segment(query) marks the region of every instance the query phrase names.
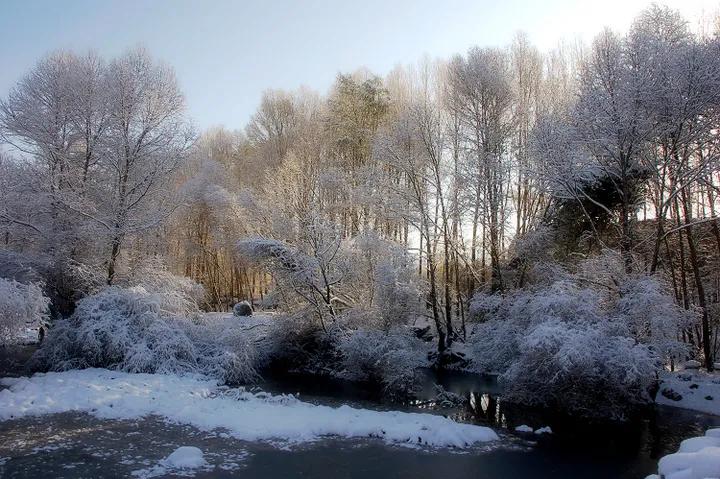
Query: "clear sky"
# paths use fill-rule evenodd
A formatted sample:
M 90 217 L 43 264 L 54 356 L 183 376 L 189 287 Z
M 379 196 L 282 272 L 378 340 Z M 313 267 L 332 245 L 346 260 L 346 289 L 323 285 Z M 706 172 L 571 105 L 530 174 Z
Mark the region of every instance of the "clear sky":
M 325 93 L 338 72 L 349 72 L 363 66 L 383 75 L 400 63 L 413 63 L 425 55 L 446 58 L 476 45 L 507 45 L 517 30 L 524 30 L 540 49 L 551 49 L 561 38 L 589 40 L 605 25 L 623 32 L 638 12 L 649 4 L 649 0 L 464 0 L 308 0 L 304 1 L 162 0 L 50 0 L 5 0 L 0 3 L 0 96 L 4 98 L 11 87 L 43 54 L 56 49 L 70 49 L 80 52 L 92 49 L 108 57 L 138 45 L 146 47 L 152 55 L 174 66 L 195 124 L 201 129 L 216 125 L 241 129 L 257 106 L 264 88 L 294 89 L 303 85 Z M 720 5 L 718 0 L 668 0 L 662 2 L 679 9 L 694 23 L 702 10 L 715 12 Z

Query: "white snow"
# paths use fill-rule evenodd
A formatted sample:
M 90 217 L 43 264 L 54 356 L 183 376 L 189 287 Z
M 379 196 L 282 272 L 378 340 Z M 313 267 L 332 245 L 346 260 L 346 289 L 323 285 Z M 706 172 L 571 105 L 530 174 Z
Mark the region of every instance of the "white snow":
M 407 443 L 438 447 L 463 447 L 500 439 L 490 428 L 456 422 L 438 415 L 389 411 L 377 411 L 353 408 L 346 405 L 336 408 L 305 403 L 292 396 L 255 393 L 224 387 L 202 376 L 183 376 L 152 374 L 134 374 L 98 369 L 87 369 L 35 375 L 31 377 L 1 379 L 0 383 L 10 387 L 0 391 L 0 420 L 36 415 L 74 411 L 87 413 L 100 418 L 117 419 L 131 419 L 149 415 L 161 416 L 172 422 L 192 425 L 203 430 L 223 429 L 236 438 L 249 441 L 269 441 L 290 444 L 317 440 L 323 436 L 362 437 L 377 437 L 391 443 Z
M 700 437 L 696 437 L 685 440 L 681 442 L 678 452 L 683 453 L 688 453 L 697 452 L 707 447 L 720 447 L 720 438 L 704 436 Z
M 168 457 L 163 460 L 164 464 L 172 468 L 195 469 L 206 465 L 206 462 L 204 458 L 203 453 L 199 448 L 191 446 L 181 446 L 171 453 Z
M 552 430 L 549 426 L 544 426 L 534 431 L 534 433 L 539 435 L 546 434 L 552 434 L 553 431 Z
M 524 425 L 517 426 L 515 429 L 515 431 L 523 433 L 531 433 L 533 432 L 533 428 L 527 425 L 523 424 Z
M 682 442 L 678 452 L 661 458 L 658 467 L 658 475 L 650 475 L 645 479 L 657 479 L 661 476 L 665 479 L 720 479 L 720 428 L 707 430 L 705 437 L 692 438 Z
M 666 372 L 661 377 L 661 385 L 656 397 L 657 404 L 683 408 L 711 414 L 720 415 L 720 374 L 694 370 L 686 370 L 678 372 Z M 674 400 L 662 394 L 664 390 L 671 390 L 683 397 L 679 400 Z
M 131 475 L 140 479 L 149 479 L 170 474 L 181 477 L 193 477 L 198 470 L 207 471 L 211 471 L 214 467 L 205 460 L 202 450 L 193 446 L 181 446 L 153 467 L 132 471 Z

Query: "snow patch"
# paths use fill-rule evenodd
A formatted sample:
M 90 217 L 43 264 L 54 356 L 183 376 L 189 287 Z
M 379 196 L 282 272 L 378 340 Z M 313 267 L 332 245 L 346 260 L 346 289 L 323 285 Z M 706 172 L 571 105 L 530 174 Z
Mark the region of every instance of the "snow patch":
M 377 437 L 389 443 L 461 448 L 500 439 L 491 428 L 458 423 L 444 417 L 430 414 L 358 409 L 344 405 L 338 408 L 305 403 L 292 396 L 248 392 L 241 388 L 234 389 L 218 385 L 216 381 L 197 375 L 180 376 L 155 374 L 134 374 L 102 369 L 87 369 L 35 375 L 31 377 L 1 379 L 0 383 L 10 387 L 0 391 L 0 420 L 72 411 L 87 413 L 100 418 L 115 419 L 133 419 L 151 415 L 161 416 L 172 422 L 191 425 L 205 431 L 221 429 L 239 440 L 262 441 L 272 444 L 288 445 L 317 440 L 325 436 L 339 436 L 348 438 Z
M 204 458 L 203 453 L 199 448 L 191 446 L 181 446 L 163 460 L 163 463 L 168 466 L 174 468 L 184 468 L 193 469 L 201 467 L 207 464 Z
M 533 428 L 527 425 L 523 425 L 525 424 L 518 426 L 515 429 L 515 431 L 523 433 L 531 433 L 533 432 Z

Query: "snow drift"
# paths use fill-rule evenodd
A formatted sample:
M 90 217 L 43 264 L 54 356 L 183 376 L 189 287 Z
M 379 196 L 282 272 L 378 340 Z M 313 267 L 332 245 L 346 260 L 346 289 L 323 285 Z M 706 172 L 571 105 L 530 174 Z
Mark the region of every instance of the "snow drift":
M 292 396 L 258 393 L 218 386 L 216 381 L 200 376 L 132 374 L 102 369 L 86 369 L 57 373 L 37 374 L 29 378 L 5 378 L 0 381 L 10 388 L 0 391 L 0 420 L 36 415 L 76 411 L 107 419 L 132 419 L 150 415 L 161 416 L 172 422 L 192 425 L 203 430 L 223 429 L 240 440 L 278 442 L 288 445 L 317 440 L 325 436 L 337 436 L 349 438 L 376 437 L 388 442 L 436 447 L 465 447 L 499 439 L 495 432 L 485 427 L 457 423 L 445 417 L 427 414 L 357 409 L 346 405 L 336 408 L 305 403 Z

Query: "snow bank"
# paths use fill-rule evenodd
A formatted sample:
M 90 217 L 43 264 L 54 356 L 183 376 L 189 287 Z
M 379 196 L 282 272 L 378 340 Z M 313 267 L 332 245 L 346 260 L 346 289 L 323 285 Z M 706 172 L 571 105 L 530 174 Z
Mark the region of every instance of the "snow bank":
M 238 439 L 250 441 L 277 441 L 287 444 L 314 441 L 324 436 L 359 437 L 378 437 L 389 443 L 408 443 L 439 447 L 466 447 L 478 443 L 500 439 L 490 428 L 458 423 L 437 415 L 388 411 L 381 412 L 344 406 L 335 408 L 304 403 L 292 396 L 255 393 L 224 387 L 202 376 L 181 376 L 126 373 L 101 369 L 87 369 L 55 373 L 37 374 L 29 378 L 4 378 L 0 382 L 10 388 L 0 391 L 0 420 L 36 415 L 73 411 L 84 412 L 100 418 L 131 419 L 149 415 L 161 416 L 172 422 L 192 425 L 203 430 L 222 428 Z
M 662 375 L 660 386 L 656 399 L 657 404 L 683 408 L 711 414 L 720 415 L 720 374 L 694 370 L 687 370 L 673 373 L 667 372 Z
M 660 477 L 667 479 L 720 479 L 720 428 L 707 430 L 705 437 L 692 438 L 682 442 L 678 452 L 661 458 L 658 467 L 658 475 L 650 475 L 645 479 L 656 479 Z

